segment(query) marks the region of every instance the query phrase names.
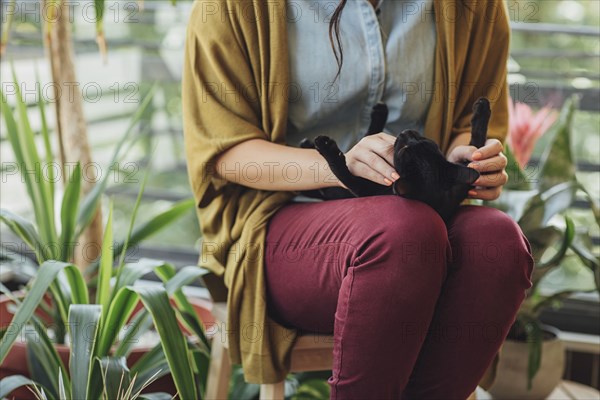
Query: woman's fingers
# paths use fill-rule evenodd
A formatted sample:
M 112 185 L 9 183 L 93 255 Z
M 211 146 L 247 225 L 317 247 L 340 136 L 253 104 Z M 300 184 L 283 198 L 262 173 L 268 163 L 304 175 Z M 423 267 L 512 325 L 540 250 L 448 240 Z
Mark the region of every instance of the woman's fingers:
M 397 179 L 397 175 L 395 169 L 387 162 L 385 158 L 385 154 L 379 153 L 373 150 L 365 152 L 358 155 L 357 160 L 365 164 L 375 171 L 391 181 L 395 181 Z
M 395 143 L 396 139 L 397 138 L 392 135 L 387 134 L 383 132 L 373 135 L 371 135 L 369 136 L 386 142 L 387 143 L 392 145 L 392 147 Z
M 486 174 L 482 174 L 474 183 L 475 186 L 483 187 L 487 188 L 501 186 L 505 185 L 508 181 L 508 177 L 507 173 L 503 170 L 495 172 Z
M 500 195 L 502 191 L 502 185 L 497 187 L 486 188 L 482 187 L 477 187 L 469 192 L 469 198 L 474 199 L 488 200 L 489 201 L 497 199 Z
M 472 161 L 468 166 L 475 169 L 482 174 L 474 183 L 475 188 L 469 191 L 469 198 L 485 200 L 495 200 L 500 196 L 503 187 L 508 181 L 508 175 L 505 170 L 507 163 L 507 157 L 502 153 L 503 147 L 502 143 L 496 139 L 488 139 L 485 145 L 474 152 Z
M 376 154 L 386 162 L 393 170 L 393 158 L 395 138 L 393 136 L 383 133 L 378 133 L 380 134 L 371 135 L 364 138 L 360 141 L 358 146 L 363 147 L 371 152 Z M 369 160 L 361 160 L 364 162 L 369 162 Z M 366 156 L 369 157 L 366 153 L 361 153 Z
M 506 156 L 502 153 L 484 160 L 480 161 L 474 161 L 468 165 L 468 166 L 477 170 L 478 172 L 483 173 L 489 172 L 500 171 L 506 168 L 507 164 L 507 160 Z
M 458 163 L 466 161 L 472 161 L 472 157 L 473 153 L 478 149 L 473 146 L 464 146 L 456 146 L 452 151 L 448 157 L 448 161 Z
M 497 139 L 488 139 L 485 145 L 473 153 L 473 160 L 476 161 L 484 160 L 495 156 L 502 152 L 503 146 L 501 142 Z
M 384 133 L 378 133 L 364 138 L 346 154 L 347 165 L 351 173 L 356 175 L 387 186 L 391 185 L 393 181 L 397 180 L 399 177 L 393 166 L 393 156 L 395 137 Z
M 386 186 L 390 186 L 393 182 L 392 179 L 388 178 L 381 173 L 370 165 L 360 161 L 356 161 L 347 166 L 352 174 L 372 181 Z

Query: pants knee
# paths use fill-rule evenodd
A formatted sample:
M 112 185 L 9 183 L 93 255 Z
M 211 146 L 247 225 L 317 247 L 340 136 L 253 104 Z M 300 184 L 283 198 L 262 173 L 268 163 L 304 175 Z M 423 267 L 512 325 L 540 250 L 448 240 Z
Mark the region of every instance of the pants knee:
M 518 281 L 514 278 L 520 276 L 529 280 L 533 270 L 534 262 L 531 252 L 530 244 L 517 223 L 504 212 L 490 207 L 474 206 L 465 206 L 454 222 L 450 230 L 450 239 L 453 244 L 454 257 L 463 265 L 471 263 L 480 268 L 485 266 L 496 278 L 508 281 Z

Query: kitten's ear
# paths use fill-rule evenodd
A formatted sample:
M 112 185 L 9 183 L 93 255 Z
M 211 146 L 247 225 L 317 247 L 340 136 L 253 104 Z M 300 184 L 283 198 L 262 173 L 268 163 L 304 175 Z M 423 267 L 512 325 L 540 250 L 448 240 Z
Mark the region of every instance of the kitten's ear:
M 420 141 L 423 140 L 423 136 L 418 132 L 416 130 L 408 129 L 403 131 L 402 131 L 401 135 L 402 135 L 408 138 L 412 139 L 416 141 Z
M 479 172 L 472 168 L 467 167 L 462 165 L 453 163 L 449 163 L 450 165 L 451 177 L 454 181 L 454 183 L 459 184 L 467 184 L 472 185 L 480 176 Z

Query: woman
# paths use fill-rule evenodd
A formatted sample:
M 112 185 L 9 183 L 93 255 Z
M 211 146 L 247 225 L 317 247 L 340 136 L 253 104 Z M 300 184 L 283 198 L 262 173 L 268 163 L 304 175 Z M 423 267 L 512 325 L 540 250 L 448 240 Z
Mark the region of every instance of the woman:
M 467 398 L 500 347 L 528 287 L 533 264 L 528 243 L 516 224 L 504 214 L 488 207 L 462 206 L 447 228 L 431 207 L 392 195 L 322 202 L 293 202 L 296 192 L 340 185 L 316 150 L 295 148 L 300 138 L 326 133 L 342 145 L 349 168 L 355 174 L 388 186 L 399 178 L 392 167 L 393 134 L 404 128 L 416 128 L 437 142 L 449 161 L 469 160 L 482 174 L 470 199 L 496 199 L 506 181 L 506 161 L 501 148 L 507 129 L 506 65 L 509 35 L 508 19 L 502 1 L 308 1 L 222 1 L 196 1 L 189 23 L 183 89 L 186 156 L 203 236 L 200 263 L 221 279 L 206 280 L 215 299 L 224 300 L 218 286 L 226 290 L 229 313 L 226 330 L 232 363 L 242 363 L 246 381 L 259 383 L 280 382 L 289 370 L 289 351 L 298 332 L 334 333 L 334 366 L 330 382 L 332 398 Z M 487 145 L 479 149 L 468 146 L 471 105 L 481 95 L 493 102 Z M 386 131 L 358 141 L 367 126 L 370 107 L 381 99 L 391 107 Z

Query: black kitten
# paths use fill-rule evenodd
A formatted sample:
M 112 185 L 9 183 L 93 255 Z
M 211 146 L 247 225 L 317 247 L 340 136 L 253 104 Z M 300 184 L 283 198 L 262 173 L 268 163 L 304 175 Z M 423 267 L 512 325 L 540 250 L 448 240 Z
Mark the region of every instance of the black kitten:
M 326 136 L 320 136 L 315 139 L 314 144 L 305 138 L 300 145 L 305 148 L 316 148 L 325 159 L 335 175 L 348 189 L 338 188 L 328 188 L 312 191 L 302 192 L 310 196 L 325 199 L 335 199 L 393 194 L 421 201 L 431 206 L 447 222 L 467 196 L 473 184 L 481 176 L 476 170 L 466 167 L 467 161 L 462 164 L 452 163 L 447 160 L 436 143 L 412 130 L 406 130 L 398 135 L 394 147 L 394 166 L 400 177 L 391 187 L 381 185 L 366 179 L 352 175 L 346 164 L 345 157 L 334 140 Z M 481 98 L 475 102 L 473 109 L 471 146 L 482 147 L 487 139 L 487 130 L 491 113 L 488 99 Z M 380 103 L 374 107 L 371 117 L 371 124 L 365 136 L 382 132 L 387 119 L 387 105 Z

